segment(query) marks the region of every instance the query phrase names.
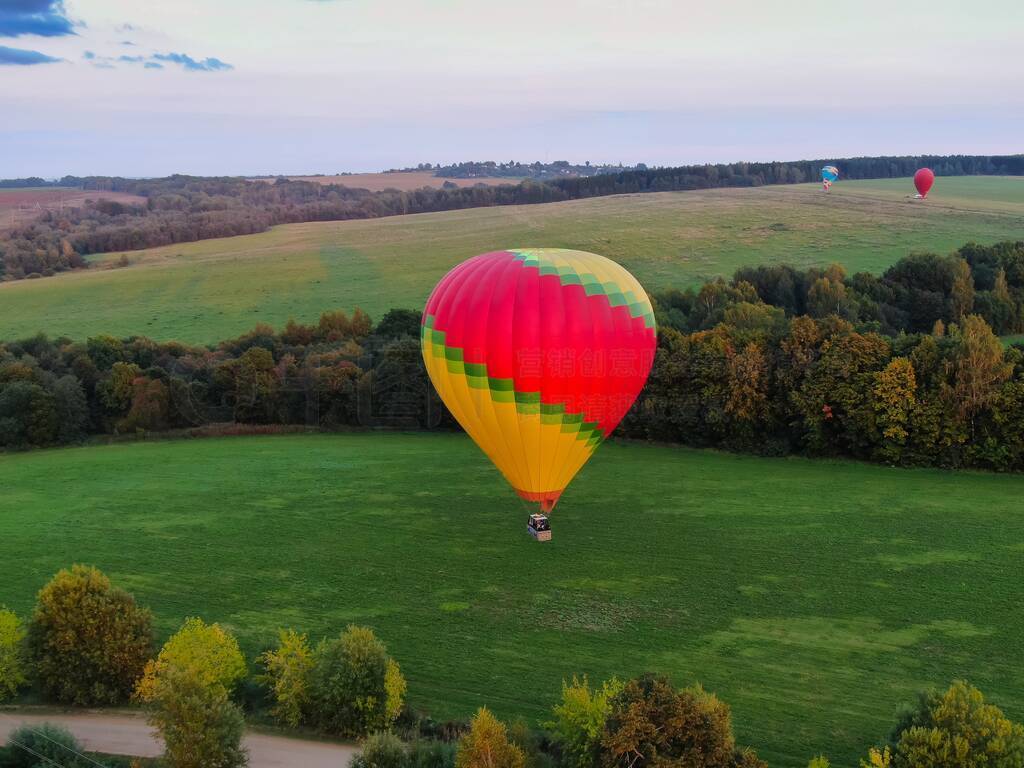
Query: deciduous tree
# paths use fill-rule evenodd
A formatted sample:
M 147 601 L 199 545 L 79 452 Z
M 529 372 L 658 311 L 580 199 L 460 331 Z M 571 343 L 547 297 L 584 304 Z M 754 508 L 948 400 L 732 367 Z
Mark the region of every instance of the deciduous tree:
M 384 645 L 368 627 L 349 626 L 337 639 L 322 641 L 315 651 L 311 676 L 311 721 L 324 732 L 353 737 L 361 737 L 372 731 L 389 728 L 393 720 L 388 720 L 400 707 L 388 702 L 388 683 L 396 694 L 402 688 L 395 676 L 401 677 L 397 668 L 389 674 L 389 657 Z
M 501 722 L 486 708 L 480 708 L 472 720 L 470 731 L 461 738 L 456 758 L 456 768 L 525 768 L 525 756 L 522 750 L 508 739 L 506 726 Z
M 896 357 L 877 376 L 877 380 L 873 390 L 874 406 L 881 435 L 879 454 L 884 460 L 895 462 L 900 460 L 909 435 L 910 420 L 916 404 L 916 380 L 913 366 L 909 359 L 902 357 Z
M 165 745 L 163 761 L 170 768 L 240 768 L 248 763 L 247 752 L 241 745 L 245 724 L 241 710 L 231 702 L 227 689 L 219 684 L 211 685 L 195 666 L 172 666 L 165 669 L 152 690 L 150 724 L 160 733 Z
M 62 570 L 40 591 L 29 629 L 30 656 L 41 688 L 47 697 L 61 703 L 79 705 L 111 705 L 126 703 L 150 656 L 153 642 L 150 611 L 137 606 L 131 594 L 111 586 L 109 579 L 97 569 L 76 564 L 69 570 Z
M 973 311 L 974 307 L 975 286 L 969 265 L 962 259 L 957 259 L 953 268 L 953 280 L 950 293 L 950 315 L 952 319 L 958 322 Z
M 971 426 L 972 435 L 978 413 L 988 406 L 996 395 L 998 387 L 1012 375 L 1012 366 L 1005 362 L 1002 344 L 981 316 L 975 315 L 965 317 L 960 327 L 953 365 L 953 393 L 962 416 Z
M 10 610 L 0 609 L 0 702 L 13 697 L 22 685 L 27 681 L 25 671 L 24 644 L 26 633 L 18 617 Z
M 697 687 L 676 691 L 665 678 L 646 676 L 628 681 L 622 691 L 613 697 L 601 744 L 601 764 L 606 768 L 666 768 L 675 764 L 703 768 L 767 767 L 751 750 L 737 748 L 732 731 L 730 709 L 714 696 Z
M 313 667 L 313 652 L 309 645 L 307 636 L 291 630 L 280 630 L 278 647 L 262 654 L 261 660 L 266 671 L 264 679 L 271 687 L 275 703 L 272 712 L 279 721 L 290 727 L 298 727 L 307 715 L 310 695 L 310 680 Z
M 43 446 L 54 442 L 58 433 L 58 417 L 53 396 L 38 384 L 21 380 L 6 384 L 0 391 L 0 447 L 10 447 Z
M 217 623 L 207 624 L 200 618 L 188 618 L 180 630 L 166 642 L 156 659 L 146 664 L 145 672 L 136 689 L 136 697 L 145 702 L 154 701 L 160 690 L 161 681 L 175 670 L 182 669 L 191 670 L 196 680 L 206 686 L 223 688 L 229 696 L 246 674 L 246 664 L 236 639 L 226 630 Z
M 751 341 L 742 350 L 728 359 L 728 388 L 729 392 L 725 407 L 727 413 L 742 424 L 755 427 L 768 421 L 770 414 L 770 374 L 768 358 L 762 345 Z
M 581 679 L 574 677 L 570 683 L 563 680 L 561 701 L 553 707 L 553 719 L 546 724 L 562 753 L 562 761 L 567 768 L 593 768 L 598 758 L 606 720 L 610 711 L 612 698 L 622 691 L 623 684 L 614 678 L 593 689 L 585 676 Z
M 926 696 L 917 710 L 910 715 L 902 731 L 897 734 L 892 757 L 892 768 L 1018 768 L 1024 764 L 1024 725 L 1009 720 L 998 707 L 987 703 L 979 690 L 959 680 L 943 693 Z
M 89 417 L 89 410 L 87 398 L 79 379 L 71 375 L 65 375 L 58 379 L 53 386 L 54 403 L 58 424 L 57 436 L 59 441 L 63 443 L 75 442 L 84 438 L 87 432 Z

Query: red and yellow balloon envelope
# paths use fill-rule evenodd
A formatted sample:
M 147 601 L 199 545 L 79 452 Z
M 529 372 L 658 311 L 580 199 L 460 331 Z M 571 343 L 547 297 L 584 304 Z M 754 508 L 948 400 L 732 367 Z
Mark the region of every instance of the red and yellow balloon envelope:
M 656 329 L 651 303 L 638 281 L 619 265 L 597 254 L 563 249 L 518 249 L 483 253 L 456 266 L 439 282 L 428 299 L 421 326 L 422 352 L 430 378 L 449 410 L 522 498 L 540 503 L 542 511 L 550 511 L 574 476 L 618 424 L 641 391 L 652 366 L 656 345 Z

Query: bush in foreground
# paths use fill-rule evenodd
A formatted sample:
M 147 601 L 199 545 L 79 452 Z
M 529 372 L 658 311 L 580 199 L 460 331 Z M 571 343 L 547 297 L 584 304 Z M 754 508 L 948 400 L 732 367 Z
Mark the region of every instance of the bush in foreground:
M 434 740 L 419 740 L 410 744 L 408 752 L 409 768 L 455 768 L 457 747 L 454 743 Z
M 405 690 L 405 683 L 397 664 L 388 655 L 385 646 L 369 628 L 351 626 L 337 639 L 322 642 L 315 651 L 310 686 L 310 708 L 312 724 L 328 733 L 352 737 L 361 737 L 373 731 L 389 729 L 401 709 L 401 698 Z
M 50 768 L 55 765 L 64 768 L 92 768 L 93 762 L 81 754 L 82 747 L 70 732 L 59 726 L 44 723 L 39 725 L 25 725 L 15 730 L 8 736 L 6 748 L 0 747 L 0 768 Z
M 399 737 L 390 732 L 380 731 L 369 735 L 362 745 L 361 751 L 350 762 L 350 768 L 407 768 L 409 764 L 409 759 L 406 747 Z
M 109 579 L 96 568 L 76 564 L 69 570 L 61 570 L 40 592 L 29 630 L 30 657 L 45 696 L 61 703 L 77 705 L 112 705 L 126 702 L 151 655 L 153 641 L 150 612 L 136 605 L 133 597 L 125 591 L 111 587 Z
M 136 689 L 136 697 L 145 702 L 151 702 L 157 696 L 161 680 L 174 669 L 187 669 L 192 671 L 200 683 L 209 687 L 221 687 L 229 697 L 246 673 L 246 664 L 236 639 L 217 623 L 207 625 L 201 618 L 188 618 L 178 632 L 165 643 L 157 658 L 146 665 L 145 672 Z
M 12 611 L 0 609 L 0 702 L 12 697 L 16 694 L 18 690 L 26 681 L 24 666 L 24 651 L 23 646 L 26 633 L 19 619 Z
M 164 761 L 168 768 L 239 768 L 248 764 L 247 752 L 241 746 L 245 725 L 241 710 L 230 701 L 227 690 L 222 684 L 209 682 L 196 667 L 173 666 L 166 667 L 154 682 L 150 701 L 154 706 L 148 722 L 162 735 L 165 746 Z

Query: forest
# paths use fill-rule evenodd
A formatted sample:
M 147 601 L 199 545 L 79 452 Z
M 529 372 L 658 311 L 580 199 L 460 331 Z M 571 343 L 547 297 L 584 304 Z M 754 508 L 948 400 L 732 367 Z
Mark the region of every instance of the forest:
M 1024 346 L 1004 347 L 996 333 L 1024 328 L 1024 241 L 983 246 L 969 243 L 952 255 L 917 254 L 903 259 L 881 275 L 845 275 L 839 266 L 800 272 L 787 267 L 743 268 L 729 281 L 713 281 L 694 291 L 665 291 L 653 296 L 659 325 L 658 352 L 647 388 L 616 432 L 620 436 L 759 453 L 844 456 L 901 465 L 1024 470 Z M 211 425 L 295 425 L 320 429 L 352 428 L 457 429 L 431 388 L 419 354 L 419 311 L 394 308 L 375 325 L 364 312 L 326 311 L 315 325 L 291 321 L 279 331 L 262 324 L 240 337 L 209 346 L 159 343 L 140 336 L 123 339 L 101 336 L 79 342 L 42 336 L 0 344 L 0 447 L 19 448 L 78 442 L 92 435 L 143 434 L 171 429 L 202 431 Z
M 444 178 L 507 177 L 515 179 L 530 178 L 537 180 L 545 180 L 563 177 L 587 177 L 600 174 L 628 172 L 635 170 L 644 170 L 648 167 L 642 163 L 635 166 L 630 166 L 603 164 L 592 164 L 588 161 L 583 164 L 574 164 L 564 160 L 547 163 L 537 161 L 530 163 L 522 163 L 517 161 L 501 162 L 488 161 L 478 162 L 462 162 L 435 168 L 435 175 Z
M 911 175 L 915 168 L 928 164 L 940 175 L 1024 175 L 1024 155 L 1004 156 L 926 156 L 861 158 L 768 163 L 740 163 L 629 170 L 539 181 L 528 179 L 517 184 L 382 192 L 279 178 L 272 182 L 230 178 L 175 176 L 157 179 L 131 179 L 115 177 L 65 177 L 59 183 L 98 192 L 112 191 L 129 193 L 147 198 L 145 204 L 133 205 L 100 199 L 57 211 L 44 211 L 39 218 L 0 235 L 0 280 L 46 277 L 65 270 L 84 268 L 89 254 L 142 249 L 176 243 L 261 232 L 277 224 L 376 218 L 386 216 L 492 206 L 543 203 L 618 194 L 798 183 L 816 180 L 822 162 L 837 164 L 843 177 L 853 179 L 902 177 Z

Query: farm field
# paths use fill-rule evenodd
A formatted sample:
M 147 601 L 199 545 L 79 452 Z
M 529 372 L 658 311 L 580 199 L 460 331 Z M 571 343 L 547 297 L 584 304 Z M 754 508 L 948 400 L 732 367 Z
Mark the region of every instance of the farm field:
M 959 209 L 1000 210 L 1017 213 L 1024 202 L 1024 177 L 965 176 L 961 177 L 938 177 L 928 199 L 929 206 L 934 200 Z M 842 185 L 851 185 L 848 194 L 862 194 L 903 201 L 915 193 L 910 179 L 892 179 L 862 180 L 852 182 L 840 181 L 833 189 L 833 193 Z
M 408 172 L 373 173 L 315 176 L 295 176 L 287 177 L 293 180 L 315 182 L 324 185 L 339 184 L 353 188 L 363 188 L 374 192 L 389 189 L 408 191 L 424 187 L 441 188 L 447 180 L 461 187 L 471 187 L 481 183 L 490 186 L 504 184 L 517 184 L 522 179 L 509 177 L 444 178 L 435 176 L 432 171 L 410 171 Z M 273 182 L 274 178 L 261 177 L 253 180 Z
M 1004 346 L 1010 346 L 1016 344 L 1020 344 L 1024 343 L 1024 334 L 1011 334 L 1000 337 Z
M 146 204 L 146 198 L 125 193 L 56 187 L 44 187 L 42 188 L 8 188 L 0 189 L 0 232 L 33 220 L 46 210 L 56 210 L 63 206 L 71 205 L 80 206 L 87 200 L 105 199 L 130 204 Z
M 737 733 L 775 766 L 804 766 L 813 754 L 825 750 L 836 765 L 854 765 L 869 745 L 883 738 L 917 691 L 965 676 L 1016 719 L 1024 718 L 1024 609 L 1018 595 L 1024 544 L 1021 477 L 890 468 L 847 462 L 772 459 L 634 444 L 607 444 L 582 472 L 554 514 L 555 541 L 539 546 L 524 533 L 526 510 L 467 437 L 444 434 L 345 434 L 152 442 L 0 455 L 0 561 L 5 563 L 0 602 L 25 615 L 37 591 L 57 569 L 77 561 L 97 565 L 154 610 L 162 639 L 190 614 L 223 622 L 236 631 L 250 658 L 273 641 L 279 625 L 308 630 L 314 639 L 354 622 L 372 625 L 404 667 L 413 704 L 441 718 L 464 717 L 485 702 L 500 714 L 543 719 L 565 676 L 586 672 L 593 680 L 657 670 L 682 685 L 698 680 L 732 704 Z
M 457 262 L 482 251 L 519 246 L 569 247 L 597 252 L 619 261 L 650 289 L 694 285 L 747 264 L 788 263 L 801 267 L 838 261 L 850 271 L 880 271 L 912 250 L 947 251 L 973 239 L 984 243 L 1024 237 L 1024 179 L 991 177 L 941 178 L 927 203 L 904 198 L 910 180 L 841 182 L 826 196 L 817 184 L 617 196 L 544 205 L 485 208 L 357 221 L 285 225 L 261 234 L 175 245 L 127 254 L 132 265 L 115 269 L 121 253 L 95 257 L 95 269 L 44 279 L 0 284 L 0 338 L 22 337 L 39 331 L 79 338 L 98 333 L 144 334 L 157 339 L 207 343 L 240 334 L 260 321 L 282 326 L 289 317 L 312 322 L 326 309 L 361 307 L 378 319 L 390 307 L 419 308 L 436 281 Z

